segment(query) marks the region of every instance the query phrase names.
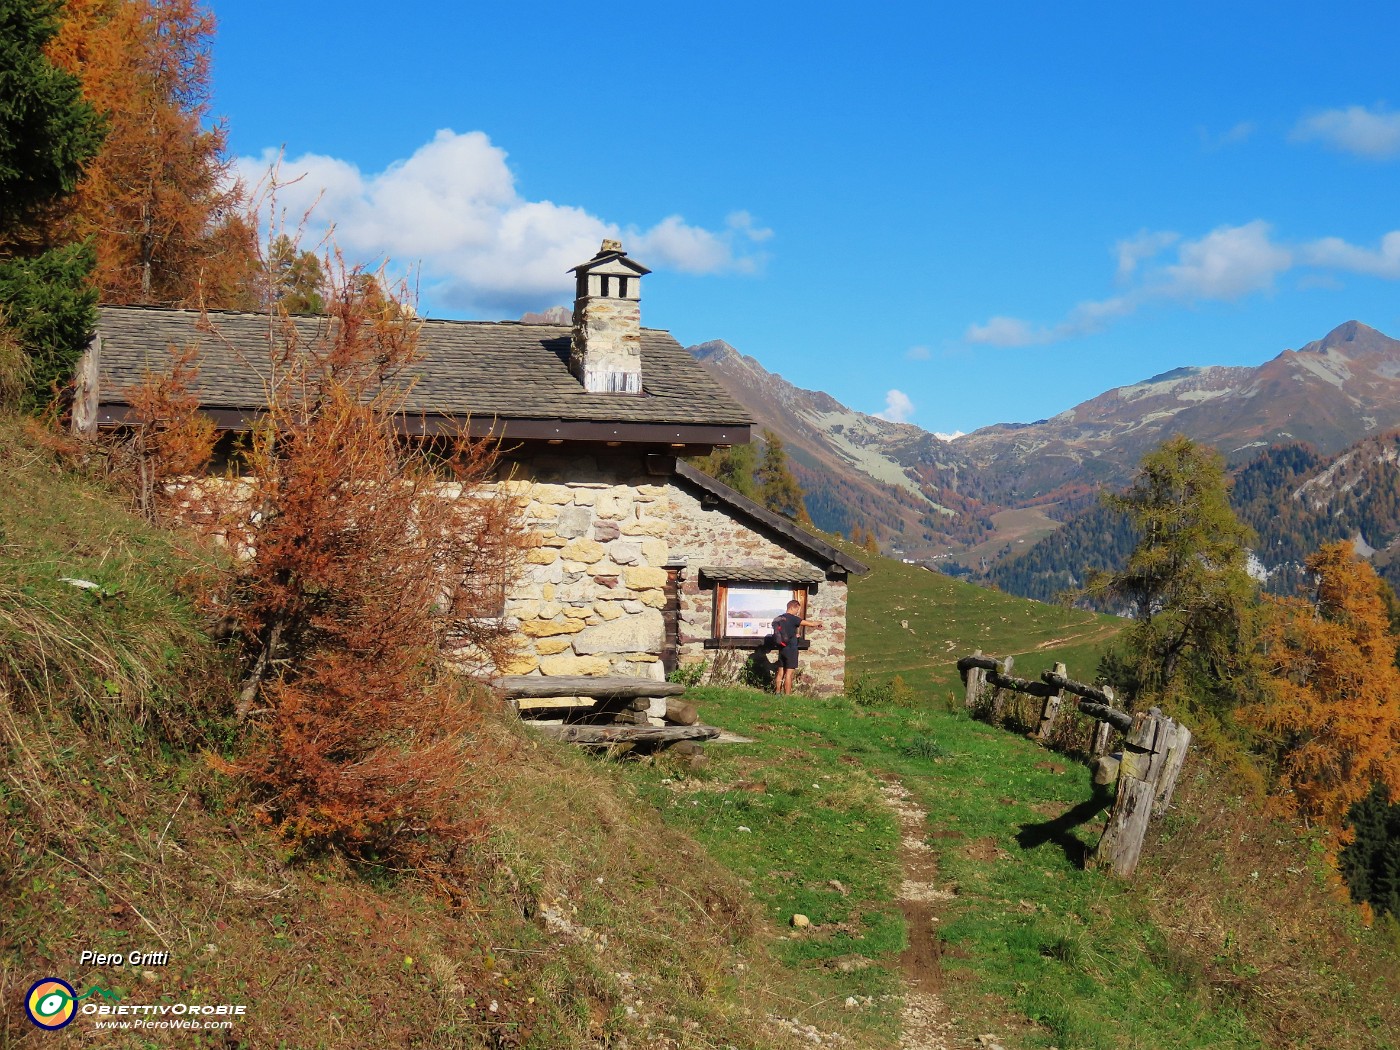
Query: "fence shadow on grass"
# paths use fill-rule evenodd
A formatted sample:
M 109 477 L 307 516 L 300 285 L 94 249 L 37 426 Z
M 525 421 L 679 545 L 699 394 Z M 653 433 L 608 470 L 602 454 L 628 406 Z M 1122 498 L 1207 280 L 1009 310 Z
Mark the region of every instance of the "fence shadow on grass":
M 1097 816 L 1110 807 L 1114 800 L 1114 790 L 1096 785 L 1092 797 L 1076 805 L 1058 817 L 1045 822 L 1021 825 L 1016 840 L 1023 850 L 1032 850 L 1052 841 L 1060 847 L 1071 864 L 1083 869 L 1087 857 L 1093 847 L 1093 843 L 1087 843 L 1075 833 L 1075 829 L 1094 820 Z

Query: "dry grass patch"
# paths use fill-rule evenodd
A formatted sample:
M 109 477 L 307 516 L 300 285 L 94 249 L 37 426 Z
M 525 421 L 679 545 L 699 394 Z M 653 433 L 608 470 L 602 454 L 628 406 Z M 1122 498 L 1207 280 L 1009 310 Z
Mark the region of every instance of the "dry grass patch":
M 1164 936 L 1163 963 L 1205 1002 L 1222 1000 L 1236 1003 L 1274 1045 L 1302 1048 L 1393 1047 L 1400 1028 L 1400 965 L 1378 965 L 1379 960 L 1395 960 L 1395 951 L 1375 932 L 1366 930 L 1326 860 L 1322 841 L 1282 822 L 1262 819 L 1257 801 L 1243 797 L 1233 778 L 1198 757 L 1179 785 L 1174 809 L 1157 841 L 1146 848 L 1139 881 L 1151 890 L 1147 909 Z

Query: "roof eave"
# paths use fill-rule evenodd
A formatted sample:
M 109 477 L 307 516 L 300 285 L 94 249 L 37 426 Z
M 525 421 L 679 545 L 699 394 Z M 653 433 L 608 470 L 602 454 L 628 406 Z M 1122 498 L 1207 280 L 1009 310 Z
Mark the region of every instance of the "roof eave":
M 750 423 L 693 423 L 641 422 L 532 417 L 478 416 L 405 412 L 400 414 L 400 431 L 407 435 L 424 437 L 466 435 L 476 438 L 487 437 L 520 440 L 607 442 L 640 445 L 728 445 L 749 443 Z M 216 427 L 222 431 L 246 432 L 263 412 L 256 408 L 202 406 L 200 411 L 214 420 Z M 106 401 L 97 407 L 96 424 L 101 427 L 119 427 L 134 421 L 135 415 L 129 404 Z

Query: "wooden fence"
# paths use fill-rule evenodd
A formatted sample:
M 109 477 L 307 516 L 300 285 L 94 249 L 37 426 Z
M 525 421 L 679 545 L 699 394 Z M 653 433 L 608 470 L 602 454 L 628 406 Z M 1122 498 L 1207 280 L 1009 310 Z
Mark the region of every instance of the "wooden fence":
M 1036 681 L 1012 676 L 1013 657 L 998 660 L 979 651 L 960 659 L 957 665 L 966 687 L 965 704 L 971 711 L 984 713 L 994 724 L 1002 723 L 1008 695 L 1016 693 L 1042 698 L 1039 719 L 1031 735 L 1040 742 L 1049 742 L 1062 711 L 1066 693 L 1073 695 L 1076 709 L 1098 721 L 1090 747 L 1097 785 L 1111 783 L 1116 766 L 1117 792 L 1102 835 L 1088 860 L 1091 865 L 1106 868 L 1121 877 L 1131 877 L 1138 863 L 1149 821 L 1165 813 L 1192 739 L 1191 731 L 1156 709 L 1132 714 L 1116 709 L 1114 690 L 1109 686 L 1093 686 L 1068 678 L 1066 665 L 1058 663 Z M 1115 731 L 1123 736 L 1121 756 L 1115 763 L 1109 754 Z

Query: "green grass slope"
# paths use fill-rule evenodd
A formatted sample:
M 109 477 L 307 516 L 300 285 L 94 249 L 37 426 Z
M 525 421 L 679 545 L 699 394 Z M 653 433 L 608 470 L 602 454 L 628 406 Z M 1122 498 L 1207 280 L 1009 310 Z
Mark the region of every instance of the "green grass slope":
M 847 684 L 865 675 L 884 681 L 898 674 L 912 687 L 944 694 L 959 689 L 956 659 L 978 649 L 996 657 L 1014 656 L 1017 674 L 1034 677 L 1057 661 L 1065 662 L 1072 674 L 1091 681 L 1102 649 L 1122 627 L 1122 620 L 1064 607 L 1048 605 L 981 588 L 920 567 L 851 550 L 871 565 L 869 572 L 851 580 L 849 603 L 847 645 Z
M 452 899 L 410 873 L 350 868 L 334 857 L 297 858 L 261 826 L 234 784 L 215 774 L 203 756 L 235 745 L 230 667 L 202 631 L 184 584 L 212 555 L 193 542 L 142 524 L 101 488 L 67 471 L 14 421 L 0 420 L 0 1045 L 201 1046 L 265 1048 L 374 1047 L 796 1046 L 800 1037 L 773 1022 L 800 988 L 761 948 L 768 934 L 741 882 L 686 836 L 663 826 L 620 768 L 527 737 L 518 726 L 497 719 L 477 743 L 485 757 L 477 790 L 492 829 L 465 875 L 474 892 Z M 45 976 L 63 978 L 92 1006 L 244 1005 L 246 1013 L 225 1030 L 100 1029 L 82 1014 L 59 1037 L 31 1026 L 21 1007 L 28 988 Z M 81 964 L 83 953 L 169 953 L 165 965 Z
M 873 558 L 871 572 L 851 583 L 849 638 L 850 696 L 884 701 L 867 703 L 716 688 L 693 691 L 706 719 L 746 735 L 753 744 L 711 747 L 711 762 L 697 772 L 669 762 L 636 769 L 637 783 L 670 824 L 695 838 L 746 883 L 769 922 L 782 927 L 798 912 L 813 921 L 774 942 L 771 953 L 791 972 L 815 980 L 817 996 L 800 1013 L 822 1033 L 858 1032 L 857 1046 L 899 1045 L 900 955 L 909 942 L 895 897 L 901 880 L 899 827 L 881 793 L 882 783 L 896 777 L 929 816 L 925 844 L 936 861 L 942 902 L 935 906 L 944 998 L 955 1026 L 950 1045 L 972 1045 L 976 1035 L 993 1032 L 1004 1047 L 1073 1050 L 1337 1047 L 1395 1050 L 1400 1029 L 1400 952 L 1386 934 L 1362 928 L 1313 838 L 1269 819 L 1201 754 L 1187 764 L 1172 813 L 1152 831 L 1138 876 L 1127 883 L 1083 866 L 1103 826 L 1110 797 L 1094 793 L 1086 768 L 1015 734 L 970 719 L 962 709 L 954 660 L 972 649 L 1017 657 L 1017 668 L 1031 675 L 1058 659 L 1088 678 L 1120 622 L 989 592 L 888 559 Z M 880 690 L 897 674 L 908 689 Z
M 808 990 L 790 1010 L 825 1036 L 843 1035 L 864 1048 L 900 1046 L 900 955 L 909 941 L 895 896 L 901 883 L 900 830 L 881 793 L 882 782 L 896 777 L 928 815 L 925 843 L 937 865 L 935 917 L 942 972 L 941 996 L 950 1009 L 956 1047 L 988 1032 L 1012 1050 L 1196 1050 L 1278 1048 L 1394 1050 L 1400 1030 L 1400 952 L 1380 934 L 1360 928 L 1354 910 L 1339 897 L 1321 855 L 1291 827 L 1265 820 L 1200 758 L 1188 765 L 1174 811 L 1151 835 L 1138 877 L 1128 883 L 1082 866 L 1101 830 L 1111 797 L 1095 793 L 1084 766 L 935 703 L 908 707 L 861 707 L 844 698 L 779 697 L 751 690 L 708 688 L 693 691 L 706 719 L 752 738 L 751 744 L 710 747 L 711 761 L 698 772 L 665 760 L 632 770 L 643 798 L 744 882 L 769 923 L 783 928 L 799 912 L 813 922 L 771 942 L 771 955 Z
M 927 843 L 939 867 L 943 992 L 963 1044 L 985 1031 L 1016 1048 L 1394 1047 L 1400 1020 L 1395 949 L 1356 925 L 1315 851 L 1290 828 L 1266 823 L 1204 764 L 1189 766 L 1177 809 L 1151 841 L 1139 879 L 1125 885 L 1079 866 L 1101 814 L 1082 767 L 961 713 L 954 660 L 973 648 L 1008 656 L 1030 675 L 1057 658 L 1087 676 L 1115 622 L 984 591 L 881 558 L 851 589 L 851 670 L 875 683 L 904 678 L 906 707 L 718 689 L 695 691 L 707 719 L 750 736 L 755 743 L 710 747 L 708 762 L 608 762 L 537 740 L 501 718 L 481 733 L 478 793 L 491 830 L 463 875 L 472 891 L 452 897 L 411 874 L 291 855 L 204 756 L 236 747 L 230 668 L 185 595 L 213 553 L 133 519 L 101 488 L 69 472 L 16 424 L 0 419 L 0 1045 L 289 1047 L 781 1048 L 811 1045 L 894 1048 L 900 1041 L 901 832 L 881 794 L 883 778 L 898 777 L 928 815 Z M 90 1005 L 242 1004 L 247 1011 L 226 1030 L 99 1029 L 83 1015 L 58 1037 L 30 1026 L 20 1004 L 31 983 L 49 975 L 70 981 Z M 83 966 L 80 952 L 169 952 L 166 965 Z M 806 932 L 786 926 L 794 911 L 812 918 Z

